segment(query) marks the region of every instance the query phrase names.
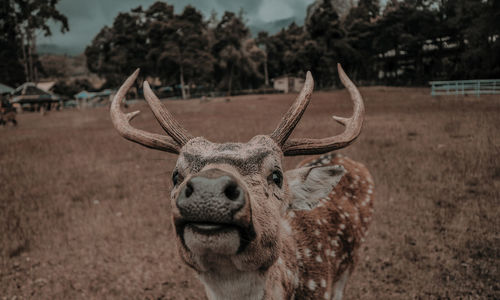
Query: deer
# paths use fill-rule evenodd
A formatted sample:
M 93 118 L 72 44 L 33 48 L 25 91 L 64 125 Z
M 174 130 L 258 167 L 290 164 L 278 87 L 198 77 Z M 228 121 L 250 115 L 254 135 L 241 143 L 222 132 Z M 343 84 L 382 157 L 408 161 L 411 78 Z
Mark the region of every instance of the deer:
M 179 155 L 172 175 L 172 186 L 170 201 L 176 248 L 181 260 L 189 267 L 193 269 L 204 286 L 207 299 L 342 299 L 347 281 L 356 266 L 360 246 L 364 241 L 373 212 L 373 180 L 366 166 L 334 151 L 351 145 L 360 134 L 365 114 L 363 99 L 357 88 L 338 63 L 338 75 L 349 93 L 354 106 L 352 116 L 348 118 L 333 116 L 333 119 L 345 127 L 341 134 L 319 139 L 289 138 L 311 100 L 314 84 L 311 73 L 307 72 L 303 88 L 274 131 L 266 135 L 257 135 L 247 142 L 214 143 L 202 137 L 194 137 L 180 125 L 151 89 L 147 81 L 143 83 L 144 96 L 155 117 L 167 134 L 150 133 L 132 126 L 131 121 L 140 111 L 125 113 L 120 109 L 120 103 L 138 76 L 139 68 L 123 83 L 110 105 L 111 119 L 120 136 L 146 147 Z M 302 161 L 295 169 L 283 171 L 284 156 L 313 155 Z

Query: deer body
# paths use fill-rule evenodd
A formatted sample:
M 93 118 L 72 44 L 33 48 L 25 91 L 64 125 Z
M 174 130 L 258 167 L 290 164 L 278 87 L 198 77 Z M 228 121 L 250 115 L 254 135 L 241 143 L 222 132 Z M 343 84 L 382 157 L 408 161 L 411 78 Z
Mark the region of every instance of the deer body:
M 360 134 L 364 113 L 363 101 L 360 94 L 339 65 L 339 74 L 350 93 L 354 103 L 354 115 L 350 118 L 333 117 L 337 121 L 347 127 L 343 134 L 325 139 L 288 139 L 306 107 L 312 94 L 313 82 L 309 72 L 302 92 L 272 134 L 256 136 L 246 143 L 213 143 L 202 137 L 192 137 L 176 121 L 144 82 L 144 94 L 154 114 L 168 135 L 151 134 L 134 128 L 128 123 L 138 112 L 122 114 L 119 103 L 137 76 L 137 70 L 120 88 L 111 105 L 111 115 L 114 125 L 124 137 L 147 147 L 175 153 L 179 155 L 172 177 L 171 206 L 177 249 L 182 260 L 197 273 L 204 285 L 208 299 L 341 299 L 346 282 L 357 260 L 357 250 L 364 239 L 372 211 L 373 181 L 365 166 L 340 155 L 328 152 L 348 146 Z M 303 162 L 295 169 L 284 172 L 282 164 L 285 155 L 329 153 Z
M 291 225 L 295 244 L 296 263 L 298 267 L 299 284 L 294 292 L 297 299 L 341 299 L 347 278 L 352 272 L 357 260 L 357 251 L 364 238 L 372 214 L 373 180 L 367 169 L 361 164 L 338 154 L 328 154 L 302 162 L 299 167 L 318 168 L 328 166 L 342 166 L 345 171 L 338 184 L 323 198 L 319 199 L 318 204 L 310 210 L 292 210 L 286 215 Z M 296 184 L 305 184 L 300 182 Z

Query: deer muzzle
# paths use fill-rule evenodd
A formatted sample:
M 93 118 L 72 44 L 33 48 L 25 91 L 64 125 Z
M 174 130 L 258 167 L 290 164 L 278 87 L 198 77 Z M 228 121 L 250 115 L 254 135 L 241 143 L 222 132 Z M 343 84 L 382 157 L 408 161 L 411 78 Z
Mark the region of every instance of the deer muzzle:
M 212 250 L 229 254 L 236 252 L 244 247 L 247 241 L 251 240 L 253 231 L 250 220 L 250 211 L 248 207 L 248 193 L 244 187 L 237 178 L 228 172 L 215 168 L 203 171 L 188 180 L 181 189 L 176 200 L 176 205 L 180 215 L 174 219 L 177 232 L 186 247 L 197 252 L 205 252 Z

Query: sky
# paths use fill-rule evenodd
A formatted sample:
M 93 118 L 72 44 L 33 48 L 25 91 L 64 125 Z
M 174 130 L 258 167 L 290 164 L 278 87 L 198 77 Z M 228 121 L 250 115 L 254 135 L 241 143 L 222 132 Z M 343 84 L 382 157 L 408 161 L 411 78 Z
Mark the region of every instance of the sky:
M 61 0 L 57 5 L 58 10 L 68 18 L 70 31 L 64 34 L 60 33 L 60 25 L 51 24 L 52 36 L 46 37 L 40 34 L 38 38 L 38 44 L 54 44 L 62 48 L 77 50 L 81 53 L 99 31 L 106 25 L 110 26 L 119 12 L 127 12 L 138 6 L 146 8 L 153 4 L 156 0 Z M 188 4 L 193 6 L 200 10 L 207 19 L 214 10 L 220 18 L 224 11 L 239 12 L 241 8 L 246 12 L 247 25 L 259 24 L 293 17 L 297 20 L 303 21 L 306 15 L 306 8 L 315 0 L 169 0 L 169 4 L 173 4 L 176 12 L 180 12 Z

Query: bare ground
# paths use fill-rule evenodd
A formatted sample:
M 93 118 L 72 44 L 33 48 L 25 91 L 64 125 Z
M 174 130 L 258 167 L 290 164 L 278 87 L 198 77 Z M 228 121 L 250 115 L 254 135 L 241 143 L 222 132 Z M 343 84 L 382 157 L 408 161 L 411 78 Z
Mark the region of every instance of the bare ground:
M 169 193 L 171 172 L 176 156 L 147 149 L 123 140 L 113 129 L 106 108 L 92 110 L 53 112 L 45 116 L 34 114 L 18 115 L 19 127 L 0 128 L 0 299 L 195 299 L 204 298 L 203 289 L 192 271 L 183 265 L 176 254 L 170 221 Z M 371 87 L 360 89 L 365 98 L 367 116 L 364 130 L 358 142 L 340 152 L 366 164 L 375 177 L 376 187 L 375 217 L 366 243 L 361 254 L 363 258 L 349 282 L 346 299 L 500 299 L 500 133 L 500 96 L 430 98 L 428 89 Z M 204 104 L 197 100 L 165 102 L 174 115 L 195 135 L 202 135 L 214 141 L 246 141 L 257 133 L 270 133 L 293 99 L 291 95 L 234 96 L 229 103 L 220 98 Z M 298 136 L 322 137 L 340 132 L 341 128 L 330 119 L 331 114 L 350 115 L 351 107 L 346 91 L 315 93 L 311 104 L 294 134 Z M 132 107 L 144 111 L 133 124 L 144 129 L 160 132 L 159 127 L 143 102 Z M 301 158 L 286 158 L 286 166 L 291 169 Z

